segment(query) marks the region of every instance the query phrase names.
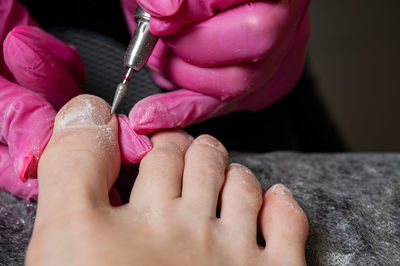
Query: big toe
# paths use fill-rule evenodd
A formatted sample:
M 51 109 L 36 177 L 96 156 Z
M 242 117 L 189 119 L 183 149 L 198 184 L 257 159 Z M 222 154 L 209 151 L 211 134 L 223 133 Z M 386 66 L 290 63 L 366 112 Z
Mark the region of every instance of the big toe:
M 305 258 L 305 244 L 308 233 L 308 220 L 306 215 L 293 197 L 289 189 L 281 184 L 277 184 L 269 189 L 265 195 L 263 204 L 260 215 L 260 225 L 261 231 L 266 243 L 266 246 L 260 259 L 264 261 L 268 261 L 272 265 L 306 265 Z
M 80 205 L 86 202 L 103 201 L 108 202 L 108 193 L 118 174 L 120 163 L 120 157 L 118 141 L 118 123 L 115 115 L 111 116 L 109 105 L 99 97 L 88 95 L 80 95 L 68 102 L 59 112 L 56 117 L 53 134 L 39 162 L 39 202 L 46 197 L 45 204 L 49 205 L 53 201 L 55 206 L 59 204 L 67 205 L 71 203 Z M 72 197 L 64 197 L 70 193 Z

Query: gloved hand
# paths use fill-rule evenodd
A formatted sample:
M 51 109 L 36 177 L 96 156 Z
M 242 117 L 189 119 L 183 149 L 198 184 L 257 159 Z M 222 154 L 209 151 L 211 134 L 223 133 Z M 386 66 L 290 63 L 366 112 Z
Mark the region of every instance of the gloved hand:
M 150 133 L 162 128 L 183 127 L 216 116 L 240 110 L 255 111 L 264 108 L 277 101 L 291 91 L 302 72 L 309 33 L 309 25 L 308 12 L 309 0 L 280 0 L 258 1 L 232 0 L 137 0 L 138 4 L 152 15 L 151 30 L 155 35 L 164 36 L 158 43 L 148 63 L 156 82 L 162 87 L 174 91 L 163 94 L 150 96 L 138 103 L 132 110 L 129 116 L 134 129 L 139 133 Z M 136 2 L 132 0 L 121 0 L 130 30 L 134 29 L 133 15 L 136 7 Z
M 52 133 L 53 123 L 57 110 L 73 97 L 81 93 L 80 86 L 84 84 L 85 74 L 83 64 L 78 54 L 74 48 L 65 44 L 54 37 L 35 27 L 26 25 L 36 25 L 24 7 L 14 0 L 0 1 L 0 9 L 8 16 L 0 16 L 0 44 L 5 38 L 1 52 L 5 53 L 0 59 L 0 189 L 6 190 L 18 196 L 28 199 L 37 199 L 37 179 L 29 180 L 25 183 L 21 181 L 36 177 L 37 163 Z M 118 116 L 120 129 L 119 134 L 121 149 L 121 157 L 124 163 L 137 163 L 151 148 L 151 144 L 147 136 L 137 135 L 132 129 L 126 116 Z

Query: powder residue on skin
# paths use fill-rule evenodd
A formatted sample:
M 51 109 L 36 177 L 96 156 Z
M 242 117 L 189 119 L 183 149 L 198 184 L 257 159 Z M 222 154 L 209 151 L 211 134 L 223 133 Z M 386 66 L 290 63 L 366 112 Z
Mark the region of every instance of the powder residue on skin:
M 95 96 L 78 96 L 62 108 L 58 114 L 56 120 L 54 127 L 54 131 L 63 131 L 69 129 L 79 129 L 77 128 L 95 129 L 98 133 L 94 136 L 98 143 L 108 149 L 114 149 L 118 144 L 118 139 L 113 130 L 108 124 L 111 118 L 110 114 L 110 110 L 106 104 L 106 103 L 101 100 L 95 98 Z M 82 134 L 84 134 L 83 130 Z
M 117 138 L 118 140 L 117 136 L 115 136 L 114 132 L 111 127 L 107 126 L 101 126 L 100 125 L 99 130 L 96 136 L 96 140 L 99 140 L 99 144 L 100 143 L 104 144 L 107 143 L 110 145 L 105 145 L 107 149 L 111 144 L 112 149 L 113 148 L 114 148 L 118 145 Z

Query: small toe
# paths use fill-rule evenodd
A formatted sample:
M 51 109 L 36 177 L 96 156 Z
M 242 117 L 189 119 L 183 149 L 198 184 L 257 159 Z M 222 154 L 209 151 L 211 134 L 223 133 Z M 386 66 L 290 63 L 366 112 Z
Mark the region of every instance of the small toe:
M 230 234 L 233 238 L 231 243 L 237 243 L 239 248 L 243 248 L 243 245 L 247 247 L 257 247 L 257 219 L 262 203 L 262 188 L 255 176 L 248 168 L 238 164 L 232 164 L 227 168 L 226 175 L 226 179 L 221 193 L 220 202 L 220 219 L 222 226 L 226 227 L 231 232 Z
M 181 193 L 182 178 L 184 166 L 184 158 L 186 151 L 193 139 L 190 135 L 181 130 L 170 130 L 155 134 L 151 139 L 153 146 L 152 150 L 142 159 L 140 166 L 139 173 L 132 190 L 131 194 L 130 203 L 140 209 L 147 208 L 152 208 L 153 204 L 157 204 L 180 197 Z
M 182 200 L 194 211 L 207 218 L 212 218 L 216 219 L 216 212 L 219 194 L 225 179 L 225 170 L 228 157 L 228 154 L 224 146 L 217 140 L 215 138 L 208 135 L 202 135 L 194 140 L 187 152 L 185 156 L 185 166 L 182 184 Z
M 306 265 L 305 260 L 305 244 L 308 233 L 308 220 L 306 215 L 293 197 L 289 189 L 281 184 L 277 184 L 270 188 L 265 195 L 263 204 L 260 215 L 260 228 L 266 243 L 266 246 L 261 259 L 271 262 L 275 265 Z

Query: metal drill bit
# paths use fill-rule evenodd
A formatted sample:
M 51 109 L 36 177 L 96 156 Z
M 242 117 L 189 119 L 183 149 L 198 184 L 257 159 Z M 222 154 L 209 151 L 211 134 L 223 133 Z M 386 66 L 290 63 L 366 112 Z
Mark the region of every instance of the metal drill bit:
M 136 10 L 135 17 L 135 21 L 137 22 L 137 26 L 134 33 L 132 37 L 125 56 L 125 65 L 128 69 L 128 70 L 122 83 L 118 84 L 114 98 L 111 110 L 111 115 L 115 112 L 118 106 L 121 102 L 127 91 L 127 86 L 132 76 L 135 71 L 140 71 L 144 67 L 148 60 L 158 40 L 158 37 L 151 34 L 150 27 L 150 20 L 151 16 L 141 8 L 138 6 Z
M 114 114 L 119 105 L 124 97 L 126 95 L 127 91 L 128 84 L 130 80 L 133 75 L 134 71 L 132 68 L 128 68 L 128 70 L 124 78 L 123 82 L 118 84 L 114 97 L 113 102 L 111 109 L 111 114 Z

